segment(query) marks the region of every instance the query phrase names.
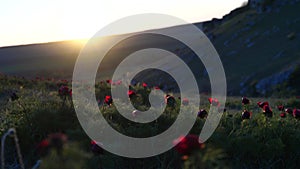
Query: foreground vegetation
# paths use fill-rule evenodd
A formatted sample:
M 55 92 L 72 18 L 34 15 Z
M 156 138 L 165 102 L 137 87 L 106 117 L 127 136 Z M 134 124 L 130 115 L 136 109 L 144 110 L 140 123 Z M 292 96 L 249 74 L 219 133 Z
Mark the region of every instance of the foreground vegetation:
M 40 168 L 51 169 L 60 169 L 81 168 L 97 169 L 102 168 L 106 169 L 141 168 L 148 169 L 205 168 L 297 168 L 300 164 L 300 122 L 297 115 L 286 113 L 277 109 L 277 105 L 283 105 L 287 108 L 300 108 L 300 101 L 298 97 L 281 98 L 248 98 L 250 102 L 242 104 L 241 97 L 229 97 L 226 104 L 226 110 L 218 127 L 211 138 L 203 144 L 186 143 L 192 148 L 182 150 L 180 145 L 160 155 L 154 157 L 141 159 L 131 159 L 118 156 L 103 150 L 88 138 L 78 122 L 71 99 L 70 82 L 63 80 L 43 79 L 39 78 L 31 80 L 0 75 L 0 137 L 10 128 L 16 128 L 26 168 L 31 168 L 38 160 L 42 160 Z M 181 100 L 175 96 L 175 106 L 169 105 L 161 117 L 155 122 L 144 125 L 130 123 L 120 116 L 113 104 L 104 99 L 109 93 L 111 82 L 96 83 L 96 95 L 105 118 L 116 130 L 130 136 L 139 137 L 149 137 L 161 132 L 168 128 L 175 121 Z M 132 87 L 134 103 L 137 109 L 143 110 L 147 108 L 148 102 L 145 96 L 153 89 L 143 84 Z M 7 168 L 18 168 L 17 154 L 12 139 L 8 138 L 5 147 L 5 159 Z M 190 134 L 190 138 L 199 134 L 205 121 L 205 116 L 199 116 Z M 272 112 L 272 117 L 267 115 L 256 103 L 267 101 Z M 207 95 L 202 95 L 201 109 L 208 110 L 210 106 Z M 242 115 L 245 109 L 249 112 L 249 117 Z

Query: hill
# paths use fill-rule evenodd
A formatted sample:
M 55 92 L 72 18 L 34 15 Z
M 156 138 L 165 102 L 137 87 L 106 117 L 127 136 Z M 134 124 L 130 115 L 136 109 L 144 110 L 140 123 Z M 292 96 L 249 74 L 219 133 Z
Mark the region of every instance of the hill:
M 298 11 L 300 4 L 298 0 L 287 1 L 267 0 L 250 0 L 246 6 L 236 9 L 221 19 L 215 19 L 202 23 L 195 23 L 195 25 L 202 28 L 205 33 L 210 39 L 214 45 L 220 56 L 224 66 L 228 85 L 228 93 L 232 95 L 242 94 L 257 95 L 267 95 L 273 92 L 280 85 L 285 87 L 288 83 L 291 75 L 300 63 L 300 39 L 299 35 L 300 25 L 300 16 Z M 9 47 L 0 48 L 0 72 L 7 74 L 13 74 L 33 78 L 37 76 L 71 79 L 74 65 L 77 57 L 84 44 L 74 41 L 65 41 L 42 44 L 38 44 Z M 209 91 L 209 86 L 206 73 L 201 63 L 195 62 L 195 56 L 190 53 L 185 53 L 186 48 L 181 46 L 176 46 L 172 42 L 164 41 L 153 41 L 143 39 L 139 41 L 131 41 L 130 46 L 137 46 L 141 48 L 152 43 L 158 46 L 162 46 L 178 53 L 184 53 L 181 57 L 184 60 L 189 63 L 193 70 L 201 70 L 195 73 L 197 79 L 205 82 L 200 84 L 201 91 Z M 104 64 L 106 73 L 103 75 L 108 76 L 112 74 L 114 66 L 118 64 L 113 58 L 113 54 Z M 166 77 L 155 80 L 155 83 L 163 84 L 165 78 L 169 78 L 168 88 L 175 88 L 171 84 L 173 83 L 171 77 Z M 124 48 L 121 47 L 111 54 L 125 53 L 131 51 L 130 47 Z M 154 77 L 148 71 L 136 78 L 138 79 L 142 77 L 146 80 Z M 171 30 L 174 28 L 167 28 Z
M 229 91 L 234 93 L 239 91 L 233 91 L 238 89 L 241 94 L 253 89 L 260 93 L 265 93 L 271 88 L 286 81 L 295 68 L 299 64 L 300 58 L 300 52 L 299 48 L 300 42 L 299 36 L 300 24 L 300 16 L 298 11 L 300 4 L 298 0 L 294 1 L 277 1 L 260 1 L 265 3 L 261 5 L 255 5 L 249 2 L 247 6 L 235 10 L 225 16 L 220 20 L 215 19 L 210 22 L 204 23 L 204 31 L 212 41 L 221 56 L 222 61 L 225 68 L 229 85 Z

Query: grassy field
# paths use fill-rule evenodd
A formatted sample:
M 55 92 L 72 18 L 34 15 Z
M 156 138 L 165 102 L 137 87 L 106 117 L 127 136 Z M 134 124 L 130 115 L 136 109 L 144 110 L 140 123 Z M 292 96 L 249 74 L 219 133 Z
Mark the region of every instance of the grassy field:
M 206 120 L 206 113 L 212 107 L 217 107 L 219 112 L 218 104 L 209 102 L 210 85 L 204 66 L 187 47 L 171 40 L 147 35 L 127 39 L 110 50 L 101 64 L 98 71 L 98 78 L 95 87 L 96 99 L 102 114 L 111 126 L 119 132 L 131 137 L 149 137 L 161 133 L 170 127 L 177 118 L 180 107 L 184 100 L 179 98 L 177 87 L 173 78 L 165 74 L 151 70 L 144 71 L 136 76 L 134 80 L 138 82 L 146 82 L 148 86 L 144 86 L 140 83 L 134 83 L 131 89 L 135 93 L 130 99 L 135 108 L 142 111 L 149 108 L 148 94 L 157 87 L 174 97 L 174 105 L 169 104 L 158 119 L 146 124 L 135 123 L 124 118 L 106 96 L 111 96 L 110 88 L 124 87 L 124 83 L 112 85 L 107 79 L 111 79 L 115 69 L 125 56 L 137 50 L 151 47 L 164 48 L 179 56 L 192 70 L 200 88 L 201 94 L 201 102 L 199 107 L 183 107 L 189 110 L 196 109 L 198 114 L 197 120 L 187 137 L 179 139 L 179 144 L 169 151 L 154 157 L 135 159 L 127 158 L 116 155 L 104 150 L 86 135 L 78 121 L 72 100 L 71 82 L 74 66 L 79 53 L 84 45 L 81 41 L 68 41 L 0 48 L 0 136 L 4 136 L 11 127 L 16 129 L 25 168 L 30 168 L 41 161 L 40 169 L 165 169 L 232 168 L 237 169 L 244 168 L 248 169 L 279 168 L 300 168 L 300 88 L 300 63 L 299 39 L 300 21 L 299 14 L 300 2 L 293 5 L 286 5 L 277 10 L 271 12 L 259 13 L 255 10 L 245 7 L 235 10 L 217 23 L 213 21 L 207 22 L 204 31 L 218 52 L 223 63 L 226 75 L 228 88 L 228 95 L 225 107 L 226 109 L 216 130 L 210 139 L 202 144 L 195 142 Z M 4 152 L 0 162 L 5 161 L 5 168 L 14 169 L 21 168 L 18 159 L 18 152 L 12 137 L 7 137 Z M 242 102 L 242 97 L 247 97 L 250 102 L 246 104 Z M 270 82 L 259 88 L 258 84 L 265 81 Z M 258 102 L 269 102 L 259 108 Z M 181 30 L 178 34 L 189 34 Z M 106 37 L 107 42 L 114 37 Z M 281 111 L 277 106 L 285 106 Z M 165 30 L 174 31 L 173 27 Z M 117 146 L 123 146 L 121 141 Z
M 78 122 L 69 93 L 58 92 L 62 85 L 70 87 L 70 82 L 63 80 L 56 81 L 50 80 L 31 80 L 2 75 L 0 75 L 0 121 L 0 133 L 1 137 L 9 128 L 16 128 L 26 168 L 32 167 L 38 160 L 42 160 L 41 168 L 52 169 L 87 168 L 91 169 L 96 168 L 112 169 L 139 168 L 149 169 L 184 168 L 188 169 L 195 168 L 298 168 L 300 159 L 299 143 L 300 139 L 300 121 L 291 114 L 286 114 L 285 119 L 280 116 L 281 111 L 277 110 L 277 105 L 283 105 L 287 108 L 300 108 L 300 99 L 295 97 L 283 98 L 247 98 L 251 101 L 249 105 L 243 105 L 240 97 L 228 97 L 226 104 L 227 111 L 223 114 L 220 124 L 211 138 L 200 147 L 194 149 L 187 154 L 183 154 L 175 148 L 155 157 L 140 159 L 131 159 L 118 156 L 105 151 L 96 151 L 91 145 L 91 141 L 82 129 Z M 173 123 L 177 116 L 181 100 L 176 97 L 176 107 L 168 106 L 158 120 L 144 125 L 130 123 L 119 114 L 114 106 L 103 105 L 104 97 L 109 94 L 110 85 L 105 82 L 99 82 L 96 86 L 96 96 L 99 101 L 99 107 L 107 121 L 118 131 L 126 135 L 136 137 L 148 137 L 164 131 Z M 16 159 L 16 153 L 12 139 L 8 138 L 6 142 L 5 151 L 6 167 L 11 168 L 19 168 Z M 132 88 L 137 94 L 133 103 L 139 109 L 144 109 L 147 104 L 147 94 L 152 89 L 137 85 Z M 273 117 L 266 117 L 262 109 L 257 106 L 258 101 L 268 101 L 273 112 Z M 198 117 L 196 122 L 189 134 L 198 135 L 206 119 Z M 202 101 L 199 109 L 209 109 L 210 103 L 206 100 L 211 96 L 202 94 L 201 97 Z M 250 119 L 241 119 L 244 108 L 253 113 Z M 58 137 L 62 146 L 51 144 L 53 139 Z M 40 143 L 45 139 L 51 141 L 49 145 Z

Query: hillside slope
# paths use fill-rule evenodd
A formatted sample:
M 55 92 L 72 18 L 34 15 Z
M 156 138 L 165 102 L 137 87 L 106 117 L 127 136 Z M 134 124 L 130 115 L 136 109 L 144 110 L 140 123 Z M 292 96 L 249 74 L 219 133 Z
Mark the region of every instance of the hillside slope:
M 77 57 L 80 51 L 83 46 L 84 45 L 75 41 L 63 41 L 61 42 L 55 42 L 38 44 L 17 46 L 7 47 L 0 48 L 0 72 L 7 74 L 11 74 L 30 78 L 34 78 L 37 76 L 51 77 L 62 78 L 70 78 L 70 72 L 73 68 Z
M 253 8 L 249 6 L 235 10 L 232 14 L 224 17 L 224 19 L 219 22 L 218 25 L 206 32 L 210 38 L 221 56 L 226 72 L 230 91 L 237 92 L 233 90 L 239 88 L 241 93 L 246 92 L 250 87 L 254 87 L 258 92 L 265 93 L 268 88 L 277 84 L 284 82 L 292 72 L 296 65 L 300 63 L 300 39 L 299 35 L 300 25 L 300 13 L 299 15 L 300 3 L 297 1 L 289 1 L 294 2 L 277 7 L 271 5 L 267 8 L 270 10 L 261 13 L 257 8 Z M 236 15 L 233 15 L 235 11 Z
M 205 33 L 211 40 L 220 55 L 222 61 L 224 66 L 228 84 L 228 93 L 232 95 L 242 94 L 263 95 L 279 84 L 285 83 L 296 66 L 300 64 L 300 15 L 298 11 L 300 8 L 300 4 L 299 0 L 293 0 L 289 1 L 265 0 L 262 5 L 253 5 L 253 0 L 246 6 L 235 10 L 221 19 L 215 19 L 202 23 L 195 23 L 195 25 L 202 28 Z M 0 72 L 7 74 L 13 74 L 33 78 L 37 76 L 71 79 L 74 65 L 77 57 L 83 45 L 74 41 L 67 41 L 63 42 L 58 42 L 11 47 L 0 48 Z M 142 48 L 152 43 L 157 46 L 163 46 L 180 55 L 196 73 L 194 74 L 200 83 L 201 91 L 209 91 L 209 86 L 205 69 L 200 62 L 195 62 L 195 55 L 186 51 L 186 47 L 178 46 L 172 42 L 161 41 L 159 42 L 147 39 L 142 39 L 138 41 L 131 41 L 128 48 L 117 48 L 115 53 L 111 52 L 111 57 L 103 64 L 106 72 L 104 75 L 109 77 L 113 72 L 113 68 L 120 62 L 116 62 L 118 53 L 130 53 L 133 47 L 138 48 Z M 138 80 L 142 78 L 146 80 L 153 77 L 149 72 L 139 75 Z M 167 80 L 161 77 L 154 82 L 157 83 L 163 83 Z M 167 85 L 168 88 L 174 88 L 172 80 L 168 77 L 170 81 Z M 168 28 L 171 32 L 173 28 Z

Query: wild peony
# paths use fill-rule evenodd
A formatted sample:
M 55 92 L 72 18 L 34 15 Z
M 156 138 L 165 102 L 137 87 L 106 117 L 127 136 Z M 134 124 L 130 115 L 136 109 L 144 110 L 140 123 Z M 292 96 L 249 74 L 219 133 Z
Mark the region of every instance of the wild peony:
M 189 104 L 189 100 L 187 98 L 183 98 L 182 103 L 185 107 L 186 106 Z
M 287 113 L 284 112 L 280 113 L 280 117 L 283 118 L 287 117 L 286 116 L 286 114 Z
M 213 98 L 209 98 L 208 100 L 211 105 L 214 106 L 215 106 L 219 107 L 220 105 L 219 101 L 217 100 L 219 99 Z
M 244 97 L 242 97 L 242 103 L 243 105 L 247 105 L 250 104 L 250 100 L 248 98 Z
M 191 155 L 193 152 L 204 148 L 204 144 L 199 142 L 199 138 L 198 135 L 194 135 L 190 134 L 184 137 L 184 136 L 179 137 L 178 139 L 174 140 L 173 144 L 177 145 L 175 147 L 176 151 L 182 155 Z
M 273 113 L 269 105 L 265 104 L 263 107 L 263 113 L 268 117 L 272 117 L 273 115 Z
M 143 81 L 142 86 L 145 88 L 149 86 L 144 82 Z
M 262 108 L 266 105 L 270 106 L 269 105 L 269 103 L 267 102 L 257 102 L 257 105 L 261 108 Z
M 112 80 L 109 79 L 107 80 L 106 81 L 107 84 L 112 84 Z
M 90 143 L 91 147 L 91 151 L 92 151 L 94 155 L 103 155 L 104 151 L 102 147 L 101 148 L 102 143 L 94 141 L 93 139 Z
M 202 119 L 206 118 L 208 114 L 206 110 L 205 109 L 201 109 L 198 113 L 198 117 Z
M 112 97 L 107 95 L 106 97 L 105 95 L 104 103 L 110 106 L 113 102 L 113 101 Z
M 68 96 L 72 96 L 72 89 L 68 89 L 70 88 L 67 86 L 62 85 L 59 89 L 58 91 L 59 95 L 59 96 L 63 97 Z
M 284 106 L 282 105 L 278 105 L 277 107 L 279 111 L 284 111 Z
M 242 117 L 243 121 L 245 119 L 250 119 L 252 115 L 252 113 L 247 110 L 244 110 L 242 113 L 241 119 Z
M 132 90 L 129 90 L 127 93 L 128 96 L 131 100 L 135 95 L 136 97 L 136 93 Z
M 175 106 L 176 102 L 175 98 L 173 96 L 167 95 L 165 97 L 165 102 L 168 106 L 173 107 Z
M 292 115 L 293 114 L 293 110 L 289 108 L 286 108 L 285 111 L 287 114 L 291 114 Z
M 299 117 L 300 119 L 300 109 L 294 109 L 293 112 L 293 116 L 298 119 Z

